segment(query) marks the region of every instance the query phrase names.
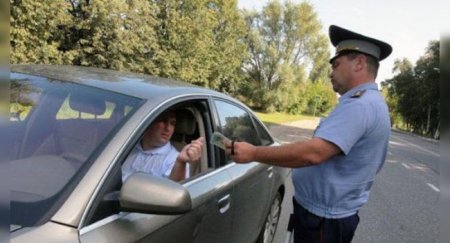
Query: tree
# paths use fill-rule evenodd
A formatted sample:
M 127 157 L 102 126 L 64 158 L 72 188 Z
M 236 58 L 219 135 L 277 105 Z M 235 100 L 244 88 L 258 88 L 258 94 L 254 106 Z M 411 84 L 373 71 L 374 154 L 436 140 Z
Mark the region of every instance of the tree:
M 64 55 L 58 50 L 60 34 L 58 26 L 67 24 L 70 20 L 65 11 L 69 6 L 65 0 L 44 0 L 40 1 L 22 0 L 10 0 L 10 42 L 11 50 L 10 61 L 13 63 L 29 63 L 60 64 L 70 62 L 70 55 Z
M 250 56 L 248 52 L 246 43 L 244 42 L 245 30 L 245 23 L 242 14 L 237 8 L 237 0 L 220 0 L 222 1 L 217 1 L 216 6 L 212 8 L 215 13 L 215 25 L 213 29 L 214 42 L 212 50 L 215 54 L 213 57 L 211 74 L 209 77 L 209 82 L 208 87 L 224 92 L 236 95 L 244 75 L 241 68 L 243 64 Z
M 0 33 L 2 33 L 0 36 L 0 68 L 7 66 L 9 62 L 10 50 L 9 45 L 10 47 L 10 35 L 9 33 L 10 29 L 10 25 L 8 21 L 9 21 L 10 17 L 9 15 L 10 3 L 6 1 L 2 1 L 1 3 L 0 1 Z M 3 86 L 1 84 L 0 86 L 0 90 L 2 90 Z M 2 100 L 0 97 L 0 104 Z M 1 92 L 0 95 L 2 94 Z
M 72 51 L 77 51 L 72 64 L 120 70 L 127 70 L 143 72 L 155 72 L 156 68 L 152 60 L 158 51 L 158 47 L 156 44 L 156 35 L 154 30 L 157 23 L 155 19 L 156 10 L 150 2 L 146 0 L 132 0 L 128 1 L 118 0 L 98 0 L 94 1 L 86 0 L 69 0 L 71 8 L 68 11 L 71 17 L 71 23 L 61 27 L 65 34 L 60 48 L 63 52 Z
M 235 94 L 243 75 L 241 67 L 248 54 L 243 38 L 245 31 L 243 18 L 237 8 L 237 0 L 226 1 L 222 0 L 100 0 L 45 0 L 41 1 L 21 0 L 11 0 L 11 58 L 13 63 L 31 63 L 70 64 L 142 72 L 154 75 L 179 79 L 195 84 Z
M 237 9 L 237 0 L 228 1 L 218 0 L 212 1 L 202 0 L 180 1 L 176 0 L 158 1 L 153 1 L 159 8 L 157 33 L 159 45 L 162 51 L 155 62 L 160 68 L 159 76 L 170 77 L 187 81 L 195 84 L 229 92 L 234 92 L 241 75 L 240 68 L 247 55 L 245 43 L 241 40 L 244 32 L 244 22 Z
M 439 122 L 440 118 L 439 108 L 440 104 L 439 89 L 439 41 L 431 41 L 428 46 L 425 53 L 417 62 L 415 67 L 406 59 L 395 61 L 393 70 L 396 75 L 391 79 L 386 81 L 382 86 L 387 87 L 387 100 L 391 110 L 391 119 L 393 119 L 393 124 L 397 123 L 399 114 L 402 121 L 406 123 L 408 129 L 420 134 L 425 134 L 431 136 L 438 136 L 440 124 Z
M 156 37 L 154 30 L 157 23 L 155 19 L 156 10 L 148 0 L 98 0 L 94 1 L 86 0 L 47 0 L 41 1 L 19 0 L 11 0 L 11 62 L 16 63 L 37 63 L 60 64 L 72 64 L 122 70 L 127 70 L 151 73 L 157 69 L 152 60 L 158 51 Z
M 318 115 L 323 114 L 332 109 L 337 103 L 337 95 L 332 89 L 330 82 L 324 81 L 318 80 L 320 81 L 308 83 L 305 90 L 305 98 L 306 102 L 305 113 L 314 115 Z
M 252 58 L 243 66 L 248 80 L 242 91 L 249 98 L 256 108 L 264 110 L 286 110 L 294 104 L 284 102 L 278 91 L 281 91 L 281 96 L 288 93 L 290 98 L 299 96 L 302 88 L 301 84 L 306 82 L 309 76 L 314 82 L 325 78 L 329 69 L 328 64 L 329 50 L 326 36 L 320 33 L 321 26 L 311 5 L 306 2 L 298 4 L 288 1 L 283 5 L 278 1 L 271 1 L 259 12 L 244 12 L 248 31 L 247 41 Z M 302 103 L 298 99 L 295 103 Z
M 422 115 L 427 115 L 422 117 L 421 124 L 421 130 L 426 134 L 431 136 L 436 133 L 435 130 L 439 129 L 440 113 L 439 115 L 440 97 L 439 99 L 440 94 L 439 90 L 440 84 L 440 77 L 439 68 L 440 64 L 439 55 L 439 41 L 431 41 L 428 46 L 425 53 L 417 62 L 415 69 L 415 71 L 418 81 L 419 88 L 422 94 L 420 97 L 420 103 L 422 107 Z

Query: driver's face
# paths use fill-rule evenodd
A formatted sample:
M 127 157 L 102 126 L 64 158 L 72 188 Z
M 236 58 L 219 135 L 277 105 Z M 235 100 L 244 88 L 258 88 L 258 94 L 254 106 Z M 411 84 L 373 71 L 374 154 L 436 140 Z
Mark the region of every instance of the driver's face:
M 169 142 L 174 132 L 176 123 L 176 118 L 174 112 L 169 112 L 162 115 L 155 120 L 150 126 L 147 130 L 144 135 L 144 139 L 149 142 L 152 147 L 158 147 L 162 146 L 168 142 Z

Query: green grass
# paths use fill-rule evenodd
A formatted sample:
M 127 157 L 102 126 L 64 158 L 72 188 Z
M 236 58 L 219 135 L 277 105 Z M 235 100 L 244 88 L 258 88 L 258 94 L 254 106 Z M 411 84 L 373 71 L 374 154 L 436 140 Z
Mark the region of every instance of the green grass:
M 271 113 L 267 113 L 255 112 L 255 113 L 259 119 L 267 125 L 276 124 L 281 124 L 294 121 L 309 119 L 314 119 L 314 117 L 312 116 L 298 115 L 293 115 L 285 113 L 277 113 L 279 112 Z

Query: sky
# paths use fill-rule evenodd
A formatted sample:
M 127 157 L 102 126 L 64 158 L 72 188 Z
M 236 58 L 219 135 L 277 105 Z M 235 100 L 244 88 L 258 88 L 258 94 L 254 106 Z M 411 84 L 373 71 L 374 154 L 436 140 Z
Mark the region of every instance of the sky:
M 450 7 L 450 1 L 442 0 L 343 0 L 336 1 L 330 0 L 307 0 L 307 2 L 313 6 L 317 14 L 319 20 L 322 24 L 323 32 L 328 35 L 328 29 L 330 25 L 337 25 L 361 34 L 382 40 L 392 45 L 393 51 L 391 55 L 380 63 L 380 67 L 377 79 L 377 82 L 393 77 L 392 71 L 394 62 L 397 59 L 408 58 L 414 65 L 420 56 L 424 54 L 430 40 L 440 40 L 441 37 L 448 37 L 450 33 L 450 14 L 448 14 Z M 260 10 L 269 0 L 238 0 L 238 7 L 243 8 Z M 334 53 L 334 48 L 330 45 L 331 53 Z M 291 0 L 294 2 L 302 2 L 302 0 Z

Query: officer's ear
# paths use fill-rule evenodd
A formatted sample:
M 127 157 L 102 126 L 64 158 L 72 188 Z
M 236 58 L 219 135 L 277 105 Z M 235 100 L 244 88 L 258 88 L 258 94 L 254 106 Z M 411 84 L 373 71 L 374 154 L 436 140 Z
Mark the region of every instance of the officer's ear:
M 358 72 L 363 70 L 367 68 L 367 64 L 366 60 L 367 58 L 364 54 L 360 54 L 356 56 L 354 60 L 355 65 L 354 66 L 354 70 Z

